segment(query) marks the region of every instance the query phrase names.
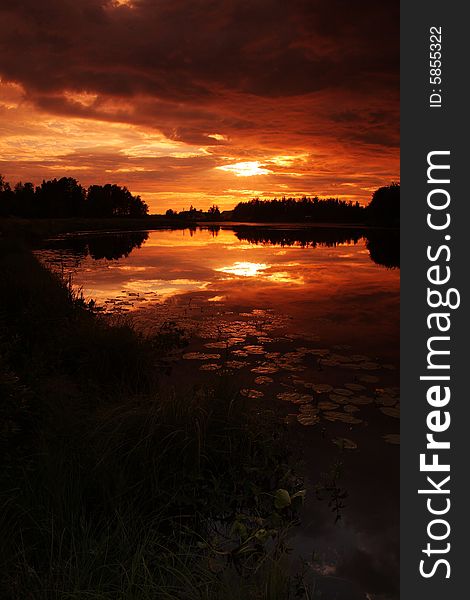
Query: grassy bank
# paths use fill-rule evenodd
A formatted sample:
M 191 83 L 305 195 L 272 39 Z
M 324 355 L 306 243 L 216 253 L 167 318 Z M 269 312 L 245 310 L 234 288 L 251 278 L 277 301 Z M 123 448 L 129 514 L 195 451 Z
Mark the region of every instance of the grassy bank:
M 0 243 L 0 365 L 2 472 L 0 477 L 2 513 L 0 551 L 1 570 L 0 597 L 7 600 L 42 599 L 170 599 L 181 600 L 230 598 L 277 599 L 309 597 L 301 578 L 289 578 L 285 566 L 285 535 L 296 519 L 303 495 L 301 483 L 291 470 L 284 431 L 274 414 L 256 408 L 240 396 L 228 376 L 211 387 L 196 386 L 185 398 L 177 395 L 172 389 L 159 387 L 159 374 L 168 351 L 181 343 L 178 330 L 168 325 L 152 340 L 138 335 L 127 321 L 109 322 L 94 313 L 70 287 L 40 265 L 25 246 L 4 239 Z

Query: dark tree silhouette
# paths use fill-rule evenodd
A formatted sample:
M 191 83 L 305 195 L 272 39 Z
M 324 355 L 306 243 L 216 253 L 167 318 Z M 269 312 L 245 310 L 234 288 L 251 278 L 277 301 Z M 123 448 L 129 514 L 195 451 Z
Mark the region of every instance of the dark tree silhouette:
M 220 211 L 218 206 L 216 205 L 212 205 L 208 210 L 208 216 L 210 220 L 215 220 L 215 221 L 220 219 Z
M 80 185 L 76 179 L 68 177 L 64 177 L 59 180 L 55 179 L 47 181 L 43 180 L 41 186 L 36 188 L 35 195 L 36 195 L 39 211 L 39 216 L 52 217 L 64 217 L 83 216 L 85 212 L 85 199 L 86 193 L 84 188 Z
M 1 216 L 40 217 L 58 218 L 67 217 L 144 217 L 148 212 L 148 208 L 145 202 L 138 196 L 134 196 L 127 188 L 112 184 L 90 186 L 88 190 L 84 189 L 75 178 L 66 177 L 45 181 L 35 189 L 32 183 L 18 183 L 12 192 L 10 185 L 0 175 L 0 212 Z
M 121 187 L 114 184 L 107 184 L 103 186 L 97 185 L 90 186 L 88 190 L 86 202 L 86 211 L 89 216 L 98 217 L 112 217 L 116 216 L 125 217 L 138 217 L 143 216 L 148 213 L 148 208 L 145 202 L 143 202 L 139 196 L 133 196 L 126 187 Z
M 400 222 L 400 185 L 397 183 L 392 183 L 391 185 L 382 187 L 376 190 L 373 195 L 372 199 L 366 210 L 368 221 L 373 224 L 381 224 L 389 226 L 398 226 Z
M 356 203 L 335 198 L 321 199 L 317 197 L 289 198 L 284 197 L 280 199 L 262 200 L 255 198 L 247 202 L 240 202 L 233 211 L 233 220 L 239 221 L 268 222 L 307 222 L 312 223 L 331 222 L 360 223 L 364 217 L 364 208 Z
M 0 177 L 0 216 L 7 216 L 11 214 L 13 209 L 14 201 L 14 194 L 9 183 L 5 179 L 1 174 Z

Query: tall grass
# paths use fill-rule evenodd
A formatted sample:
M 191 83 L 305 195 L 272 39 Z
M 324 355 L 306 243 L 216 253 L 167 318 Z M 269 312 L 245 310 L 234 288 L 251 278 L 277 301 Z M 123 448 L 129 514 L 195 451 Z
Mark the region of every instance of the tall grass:
M 3 460 L 1 482 L 0 598 L 15 600 L 35 599 L 153 599 L 204 600 L 250 598 L 285 600 L 294 595 L 308 597 L 308 591 L 289 576 L 286 565 L 286 534 L 297 519 L 297 510 L 302 500 L 301 482 L 290 467 L 285 433 L 274 413 L 256 408 L 239 395 L 231 379 L 220 380 L 212 386 L 196 386 L 183 396 L 170 387 L 160 390 L 157 366 L 168 343 L 140 337 L 126 321 L 110 326 L 103 318 L 90 312 L 80 296 L 37 263 L 30 253 L 19 245 L 4 242 L 0 259 L 2 273 L 0 307 L 0 376 Z

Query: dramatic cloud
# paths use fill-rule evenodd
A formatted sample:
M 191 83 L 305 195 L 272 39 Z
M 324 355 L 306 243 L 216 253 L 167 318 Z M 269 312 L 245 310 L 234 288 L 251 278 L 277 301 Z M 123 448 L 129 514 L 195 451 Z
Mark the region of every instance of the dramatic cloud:
M 383 2 L 336 0 L 118 0 L 3 0 L 0 10 L 2 33 L 0 40 L 0 118 L 4 124 L 0 134 L 0 171 L 12 180 L 38 179 L 66 174 L 78 177 L 84 183 L 114 181 L 144 195 L 154 210 L 197 204 L 203 208 L 214 201 L 227 208 L 243 196 L 305 193 L 337 196 L 367 201 L 373 189 L 398 177 L 399 4 L 396 0 Z

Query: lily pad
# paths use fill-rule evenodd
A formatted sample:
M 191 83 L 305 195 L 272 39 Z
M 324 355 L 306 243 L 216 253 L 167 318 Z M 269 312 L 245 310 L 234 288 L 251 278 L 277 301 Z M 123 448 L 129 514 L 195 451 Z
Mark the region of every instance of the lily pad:
M 277 398 L 281 400 L 291 402 L 295 404 L 303 404 L 311 402 L 313 400 L 313 396 L 306 394 L 302 394 L 295 392 L 282 392 L 277 394 Z
M 319 423 L 321 421 L 320 420 L 319 416 L 315 415 L 309 415 L 299 414 L 297 417 L 298 422 L 302 425 L 305 426 L 311 426 Z
M 340 404 L 346 404 L 348 401 L 349 403 L 349 398 L 347 398 L 341 395 L 333 393 L 329 394 L 329 399 L 334 402 Z
M 221 367 L 221 365 L 214 363 L 207 363 L 209 364 L 204 364 L 199 367 L 200 370 L 205 371 L 216 371 L 220 369 Z
M 246 345 L 248 346 L 244 346 L 244 351 L 250 354 L 262 355 L 266 353 L 264 348 L 262 347 L 264 346 L 256 345 Z
M 183 354 L 182 358 L 186 360 L 203 360 L 220 359 L 220 354 L 213 354 L 198 352 L 191 352 L 189 353 Z
M 383 406 L 390 407 L 394 406 L 397 402 L 397 399 L 393 397 L 386 395 L 381 395 L 376 398 L 376 403 L 381 405 Z
M 254 382 L 258 385 L 263 385 L 271 383 L 274 381 L 271 377 L 265 376 L 259 376 L 255 378 Z
M 400 418 L 400 409 L 395 407 L 380 407 L 380 411 L 384 414 L 388 416 L 396 418 Z
M 261 374 L 273 374 L 278 372 L 279 368 L 273 365 L 261 365 L 250 370 L 254 373 Z
M 334 410 L 340 406 L 336 403 L 329 401 L 319 401 L 317 407 L 321 410 L 325 411 L 329 411 Z
M 232 369 L 240 369 L 248 365 L 249 363 L 245 361 L 240 361 L 235 360 L 231 361 L 228 361 L 225 363 L 227 368 Z
M 365 385 L 354 383 L 348 383 L 344 384 L 344 387 L 352 391 L 357 391 L 355 392 L 363 391 L 367 389 Z
M 363 395 L 359 395 L 361 396 L 355 396 L 348 399 L 348 402 L 357 405 L 366 405 L 371 404 L 374 402 L 373 398 Z
M 342 388 L 335 388 L 334 390 L 333 388 L 333 393 L 343 396 L 352 396 L 353 394 L 353 392 L 351 390 Z

